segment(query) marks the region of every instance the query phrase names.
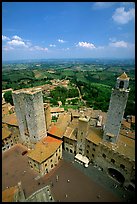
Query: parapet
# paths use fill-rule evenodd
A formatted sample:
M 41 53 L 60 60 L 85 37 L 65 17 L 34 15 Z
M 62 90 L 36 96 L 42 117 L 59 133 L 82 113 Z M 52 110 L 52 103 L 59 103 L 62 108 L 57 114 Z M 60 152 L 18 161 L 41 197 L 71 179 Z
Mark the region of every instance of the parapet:
M 40 92 L 43 90 L 40 88 L 28 88 L 26 89 L 22 89 L 13 91 L 12 93 L 17 94 L 23 93 L 32 95 L 36 93 Z

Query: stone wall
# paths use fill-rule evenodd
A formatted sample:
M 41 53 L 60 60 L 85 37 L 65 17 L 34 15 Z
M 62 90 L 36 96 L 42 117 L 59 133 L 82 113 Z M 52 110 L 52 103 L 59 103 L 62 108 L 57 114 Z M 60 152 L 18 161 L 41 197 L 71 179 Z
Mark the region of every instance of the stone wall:
M 26 146 L 30 147 L 32 146 L 43 137 L 47 136 L 46 126 L 45 119 L 44 110 L 43 99 L 41 90 L 36 91 L 30 90 L 18 90 L 20 91 L 15 91 L 12 93 L 14 105 L 15 105 L 15 110 L 19 126 L 20 134 L 21 138 L 21 142 L 25 144 Z
M 128 97 L 128 91 L 122 91 L 115 89 L 112 92 L 111 98 L 110 100 L 109 109 L 107 115 L 107 120 L 105 126 L 103 138 L 106 141 L 114 142 L 115 143 L 117 141 L 121 125 L 121 124 L 123 117 L 127 101 Z M 115 136 L 111 138 L 107 137 L 108 136 L 106 135 L 111 133 L 111 134 Z

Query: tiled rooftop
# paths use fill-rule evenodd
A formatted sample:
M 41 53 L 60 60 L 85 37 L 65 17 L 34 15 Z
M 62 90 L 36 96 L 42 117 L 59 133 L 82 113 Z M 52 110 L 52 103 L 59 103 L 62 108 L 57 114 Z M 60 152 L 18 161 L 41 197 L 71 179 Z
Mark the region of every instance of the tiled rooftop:
M 100 128 L 94 127 L 90 127 L 89 130 L 88 134 L 86 138 L 88 140 L 97 145 L 102 141 L 103 135 L 102 130 Z
M 34 150 L 30 150 L 28 153 L 28 157 L 38 162 L 38 163 L 42 163 L 43 162 L 51 156 L 52 156 L 62 143 L 62 141 L 58 139 L 53 138 L 49 136 L 47 136 L 35 145 L 35 149 Z
M 11 187 L 7 189 L 2 192 L 2 202 L 8 202 L 6 203 L 10 202 L 14 202 L 14 196 L 15 192 L 19 189 L 18 188 L 16 185 L 15 187 Z
M 11 131 L 9 131 L 7 127 L 2 127 L 2 140 L 10 136 L 11 135 Z
M 125 72 L 120 76 L 117 78 L 121 79 L 129 79 L 129 78 Z
M 6 116 L 5 115 L 2 119 L 2 123 L 4 123 L 15 126 L 18 126 L 17 118 L 15 113 L 11 113 L 13 114 L 10 114 Z

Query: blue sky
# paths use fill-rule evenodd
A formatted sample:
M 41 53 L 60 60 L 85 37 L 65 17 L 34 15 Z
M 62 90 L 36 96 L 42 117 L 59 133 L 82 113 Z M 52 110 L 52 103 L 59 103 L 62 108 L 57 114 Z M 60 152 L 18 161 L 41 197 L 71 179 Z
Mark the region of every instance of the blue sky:
M 9 60 L 32 59 L 62 58 L 135 58 L 135 4 L 132 2 L 2 2 L 2 60 Z

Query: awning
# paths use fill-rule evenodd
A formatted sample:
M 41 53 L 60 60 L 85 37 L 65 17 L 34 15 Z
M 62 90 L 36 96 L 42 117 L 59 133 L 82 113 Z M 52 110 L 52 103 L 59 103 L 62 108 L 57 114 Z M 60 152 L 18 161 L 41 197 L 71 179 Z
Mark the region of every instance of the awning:
M 82 154 L 77 154 L 75 157 L 75 159 L 77 159 L 85 164 L 88 164 L 89 163 L 89 159 L 85 156 L 80 155 Z

